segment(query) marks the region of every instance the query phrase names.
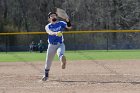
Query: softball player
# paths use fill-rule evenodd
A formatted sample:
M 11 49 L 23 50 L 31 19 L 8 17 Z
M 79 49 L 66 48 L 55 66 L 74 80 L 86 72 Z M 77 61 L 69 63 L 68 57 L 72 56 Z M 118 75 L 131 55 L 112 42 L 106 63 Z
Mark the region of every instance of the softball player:
M 48 44 L 49 42 L 46 56 L 45 70 L 45 74 L 42 79 L 42 81 L 46 81 L 48 79 L 49 75 L 50 68 L 54 57 L 57 52 L 57 56 L 58 55 L 60 61 L 61 61 L 62 70 L 63 69 L 65 69 L 66 65 L 66 57 L 64 55 L 65 50 L 65 46 L 63 42 L 64 41 L 62 33 L 62 30 L 63 32 L 65 28 L 67 29 L 71 29 L 71 24 L 69 19 L 67 17 L 66 22 L 64 21 L 58 21 L 57 18 L 57 14 L 54 12 L 50 12 L 48 15 L 48 19 L 50 23 L 49 24 L 45 26 L 45 29 L 48 34 Z

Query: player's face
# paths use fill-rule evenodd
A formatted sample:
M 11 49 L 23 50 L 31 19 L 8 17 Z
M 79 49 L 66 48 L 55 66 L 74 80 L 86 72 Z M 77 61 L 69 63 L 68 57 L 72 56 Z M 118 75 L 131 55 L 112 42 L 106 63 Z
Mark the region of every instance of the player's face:
M 51 14 L 50 17 L 51 19 L 56 18 L 57 18 L 56 14 Z
M 56 22 L 57 20 L 57 15 L 55 14 L 51 14 L 49 19 L 51 23 L 52 22 Z

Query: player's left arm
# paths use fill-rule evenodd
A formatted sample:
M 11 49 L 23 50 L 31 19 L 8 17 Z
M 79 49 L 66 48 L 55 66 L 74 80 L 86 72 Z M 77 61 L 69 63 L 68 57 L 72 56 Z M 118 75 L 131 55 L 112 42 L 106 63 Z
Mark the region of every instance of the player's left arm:
M 66 21 L 67 25 L 66 26 L 67 29 L 72 29 L 72 27 L 71 22 L 69 18 L 67 18 Z

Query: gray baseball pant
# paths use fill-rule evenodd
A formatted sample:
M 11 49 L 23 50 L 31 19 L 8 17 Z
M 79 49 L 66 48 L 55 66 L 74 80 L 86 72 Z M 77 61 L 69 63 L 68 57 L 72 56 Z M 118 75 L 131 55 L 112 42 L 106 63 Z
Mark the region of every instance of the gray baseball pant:
M 60 62 L 62 57 L 63 56 L 65 51 L 65 47 L 64 43 L 59 44 L 61 43 L 56 44 L 58 45 L 49 44 L 48 47 L 46 57 L 45 69 L 48 70 L 51 68 L 51 65 L 54 57 L 57 51 L 57 54 L 59 58 Z

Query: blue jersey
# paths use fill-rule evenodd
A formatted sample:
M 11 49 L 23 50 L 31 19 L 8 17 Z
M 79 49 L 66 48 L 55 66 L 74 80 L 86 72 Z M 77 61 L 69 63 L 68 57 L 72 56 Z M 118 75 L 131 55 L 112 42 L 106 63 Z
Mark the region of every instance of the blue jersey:
M 50 23 L 47 25 L 45 27 L 46 33 L 49 29 L 50 30 L 54 32 L 57 32 L 61 31 L 61 32 L 65 30 L 63 29 L 65 29 L 67 24 L 65 24 L 67 23 L 63 21 L 59 21 L 54 24 Z M 52 44 L 55 43 L 62 43 L 64 41 L 63 36 L 59 37 L 55 35 L 48 35 L 48 43 Z

